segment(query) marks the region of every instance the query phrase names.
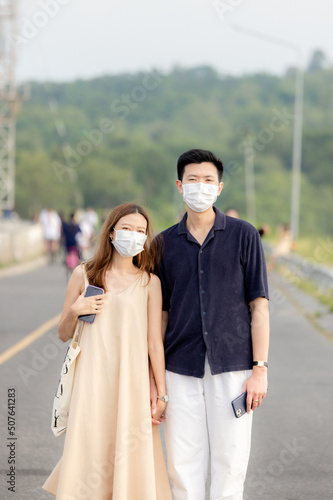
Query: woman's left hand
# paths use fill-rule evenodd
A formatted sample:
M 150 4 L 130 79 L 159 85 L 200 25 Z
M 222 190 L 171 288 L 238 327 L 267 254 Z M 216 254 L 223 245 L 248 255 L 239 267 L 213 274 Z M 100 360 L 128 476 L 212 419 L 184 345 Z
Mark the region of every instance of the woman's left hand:
M 156 410 L 155 414 L 153 415 L 152 416 L 152 421 L 154 425 L 160 425 L 165 419 L 164 413 L 166 409 L 167 403 L 163 402 L 161 399 L 157 399 Z

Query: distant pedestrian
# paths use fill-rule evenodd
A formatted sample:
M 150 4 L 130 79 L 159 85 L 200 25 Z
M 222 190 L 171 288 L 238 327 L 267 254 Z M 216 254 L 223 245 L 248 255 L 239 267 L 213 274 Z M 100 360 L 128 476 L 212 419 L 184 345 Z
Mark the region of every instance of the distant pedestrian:
M 283 224 L 282 226 L 278 226 L 277 231 L 278 241 L 275 247 L 274 247 L 268 260 L 267 267 L 268 273 L 274 270 L 276 262 L 279 257 L 286 256 L 290 253 L 294 245 L 293 240 L 292 232 L 289 224 Z
M 75 214 L 71 214 L 69 222 L 63 221 L 62 225 L 62 229 L 64 241 L 64 244 L 66 252 L 65 257 L 65 261 L 66 267 L 69 272 L 72 272 L 79 263 L 80 257 L 78 242 L 78 235 L 81 231 L 80 227 L 77 223 L 75 218 Z
M 61 235 L 62 222 L 57 212 L 50 207 L 47 207 L 40 212 L 39 220 L 42 225 L 45 245 L 45 252 L 48 257 L 49 263 L 54 262 L 58 254 Z
M 98 215 L 94 209 L 92 208 L 94 207 L 87 207 L 85 214 L 85 219 L 88 220 L 92 227 L 95 233 L 97 229 L 99 221 Z
M 270 232 L 270 226 L 268 224 L 264 224 L 258 228 L 258 232 L 261 238 L 266 237 Z
M 78 220 L 81 231 L 78 235 L 78 242 L 83 261 L 84 260 L 88 260 L 92 257 L 94 237 L 95 237 L 98 223 L 98 217 L 96 212 L 89 206 L 86 211 L 80 211 Z
M 234 208 L 231 207 L 225 210 L 225 215 L 238 219 L 240 218 L 239 212 Z

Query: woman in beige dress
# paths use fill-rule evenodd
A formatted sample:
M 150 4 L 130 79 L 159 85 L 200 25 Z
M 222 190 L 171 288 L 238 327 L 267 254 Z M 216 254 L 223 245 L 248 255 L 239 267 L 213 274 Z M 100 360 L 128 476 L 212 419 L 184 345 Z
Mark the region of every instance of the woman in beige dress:
M 85 323 L 80 340 L 81 352 L 77 359 L 63 455 L 42 487 L 59 500 L 171 500 L 171 496 L 159 433 L 158 425 L 163 421 L 163 413 L 166 407 L 164 351 L 161 332 L 162 302 L 160 282 L 156 276 L 150 273 L 152 256 L 148 251 L 151 235 L 150 223 L 147 214 L 141 207 L 134 204 L 124 204 L 115 208 L 108 217 L 102 229 L 98 248 L 94 257 L 84 265 L 80 265 L 74 271 L 68 284 L 64 306 L 59 325 L 59 337 L 65 342 L 72 337 L 80 314 L 97 314 L 93 324 Z M 151 365 L 151 372 L 155 379 L 159 396 L 155 414 L 151 416 L 149 381 L 149 357 Z M 88 284 L 103 288 L 106 293 L 93 297 L 84 297 L 84 291 Z

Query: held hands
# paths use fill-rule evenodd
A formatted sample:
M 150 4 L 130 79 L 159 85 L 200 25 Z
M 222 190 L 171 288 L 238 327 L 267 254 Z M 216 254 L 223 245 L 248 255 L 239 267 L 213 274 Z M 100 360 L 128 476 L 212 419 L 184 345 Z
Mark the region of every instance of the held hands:
M 261 406 L 262 401 L 267 393 L 267 368 L 263 367 L 253 367 L 253 372 L 251 376 L 246 380 L 243 386 L 243 392 L 247 391 L 247 413 L 250 413 L 251 408 L 254 411 Z
M 77 299 L 72 306 L 72 309 L 76 316 L 88 314 L 100 314 L 103 308 L 104 304 L 104 294 L 89 297 L 85 297 L 83 292 Z
M 166 408 L 167 403 L 164 402 L 157 398 L 158 393 L 154 378 L 150 377 L 150 398 L 151 408 L 152 424 L 155 425 L 160 425 L 163 421 L 164 423 L 165 417 L 161 415 L 163 415 Z
M 164 402 L 159 399 L 157 399 L 156 408 L 156 410 L 153 416 L 152 417 L 152 421 L 155 426 L 154 421 L 158 422 L 156 424 L 156 425 L 160 425 L 165 419 L 164 412 L 166 409 L 167 403 Z

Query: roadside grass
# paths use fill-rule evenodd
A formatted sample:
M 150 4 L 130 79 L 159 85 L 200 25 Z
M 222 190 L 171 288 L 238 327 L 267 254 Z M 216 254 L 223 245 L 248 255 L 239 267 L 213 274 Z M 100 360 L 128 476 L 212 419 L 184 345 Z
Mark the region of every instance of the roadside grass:
M 327 236 L 320 236 L 316 237 L 303 237 L 297 240 L 295 244 L 294 253 L 299 255 L 320 265 L 324 265 L 326 266 L 333 267 L 333 237 Z
M 327 307 L 329 312 L 333 314 L 333 289 L 325 291 L 320 290 L 314 283 L 309 280 L 304 279 L 295 281 L 293 278 L 293 275 L 288 268 L 288 267 L 280 263 L 277 266 L 278 272 L 288 281 L 304 292 L 309 294 L 316 298 L 320 303 Z M 320 313 L 317 314 L 320 316 Z

